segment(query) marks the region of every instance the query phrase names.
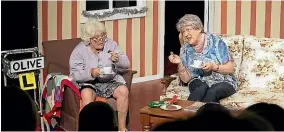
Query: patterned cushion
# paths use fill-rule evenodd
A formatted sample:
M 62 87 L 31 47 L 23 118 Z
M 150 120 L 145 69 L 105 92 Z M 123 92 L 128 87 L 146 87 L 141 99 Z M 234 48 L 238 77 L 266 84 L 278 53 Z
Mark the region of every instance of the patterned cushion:
M 234 60 L 235 66 L 235 70 L 234 74 L 237 79 L 239 78 L 240 67 L 242 64 L 242 60 L 243 50 L 244 44 L 243 46 L 244 37 L 240 35 L 235 35 L 231 36 L 225 35 L 220 35 L 220 36 L 224 42 L 228 45 L 230 52 L 231 55 Z M 238 86 L 240 85 L 239 83 Z
M 243 63 L 241 67 L 240 76 L 240 89 L 265 89 L 282 90 L 283 93 L 284 91 L 283 92 L 284 81 L 283 83 L 284 77 L 284 61 L 283 63 L 284 50 L 278 51 L 277 52 L 277 47 L 273 46 L 269 47 L 274 47 L 273 50 L 269 48 L 260 48 L 262 47 L 255 45 L 257 44 L 261 45 L 262 41 L 260 40 L 265 40 L 266 43 L 268 39 L 263 39 L 253 38 L 256 40 L 252 42 L 251 37 L 248 37 L 248 42 L 246 38 L 245 39 L 244 44 L 244 48 Z M 260 42 L 258 43 L 253 43 L 255 42 Z

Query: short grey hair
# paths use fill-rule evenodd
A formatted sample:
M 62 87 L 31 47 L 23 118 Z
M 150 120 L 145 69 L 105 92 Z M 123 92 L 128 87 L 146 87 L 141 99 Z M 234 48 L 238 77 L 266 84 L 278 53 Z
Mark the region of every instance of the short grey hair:
M 190 26 L 194 29 L 197 30 L 201 30 L 202 33 L 204 30 L 203 24 L 199 17 L 196 15 L 191 14 L 187 14 L 185 15 L 181 18 L 178 21 L 176 25 L 177 30 L 180 32 L 181 32 L 181 29 L 186 26 Z
M 101 30 L 105 32 L 106 32 L 106 30 L 104 24 L 103 24 L 97 20 L 95 19 L 88 19 L 88 20 L 83 26 L 82 24 L 81 33 L 81 39 L 86 42 L 89 43 L 90 39 L 90 38 L 94 37 L 95 34 L 97 30 Z

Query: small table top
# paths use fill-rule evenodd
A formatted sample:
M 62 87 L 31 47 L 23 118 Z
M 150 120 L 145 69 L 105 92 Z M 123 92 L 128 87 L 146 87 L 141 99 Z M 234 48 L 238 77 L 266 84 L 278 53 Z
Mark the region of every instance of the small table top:
M 160 108 L 151 108 L 147 106 L 141 109 L 140 108 L 140 113 L 143 114 L 147 114 L 153 116 L 163 117 L 165 118 L 182 119 L 187 119 L 190 115 L 194 115 L 196 113 L 191 111 L 186 111 L 183 109 L 195 103 L 194 101 L 182 100 L 178 100 L 177 106 L 178 105 L 179 105 L 183 108 L 182 109 L 175 111 L 169 111 L 163 110 Z

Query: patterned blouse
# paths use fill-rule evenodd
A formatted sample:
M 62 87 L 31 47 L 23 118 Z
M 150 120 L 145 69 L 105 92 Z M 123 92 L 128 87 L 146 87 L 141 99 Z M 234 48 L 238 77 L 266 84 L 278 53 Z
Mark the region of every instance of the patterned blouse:
M 213 84 L 214 84 L 222 82 L 226 82 L 230 84 L 236 89 L 237 89 L 237 84 L 235 76 L 232 74 L 225 74 L 218 73 L 213 71 L 209 73 L 205 73 L 202 69 L 195 68 L 191 66 L 193 64 L 194 60 L 200 60 L 204 62 L 205 63 L 214 63 L 220 65 L 226 64 L 227 62 L 232 60 L 233 61 L 229 53 L 229 50 L 227 45 L 223 42 L 219 36 L 209 33 L 205 33 L 206 35 L 205 43 L 205 47 L 201 53 L 196 53 L 194 49 L 188 44 L 185 44 L 181 49 L 180 55 L 182 60 L 182 63 L 191 74 L 192 79 L 189 83 L 193 80 L 197 78 L 198 78 L 202 81 L 207 83 L 210 88 Z

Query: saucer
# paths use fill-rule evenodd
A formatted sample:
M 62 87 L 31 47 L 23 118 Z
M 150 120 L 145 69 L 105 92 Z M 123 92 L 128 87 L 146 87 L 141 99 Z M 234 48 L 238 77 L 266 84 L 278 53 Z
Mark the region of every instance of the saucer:
M 116 73 L 114 72 L 110 73 L 102 73 L 102 75 L 112 75 Z
M 190 65 L 191 67 L 199 69 L 202 68 L 200 67 L 202 66 L 198 67 L 194 65 Z

